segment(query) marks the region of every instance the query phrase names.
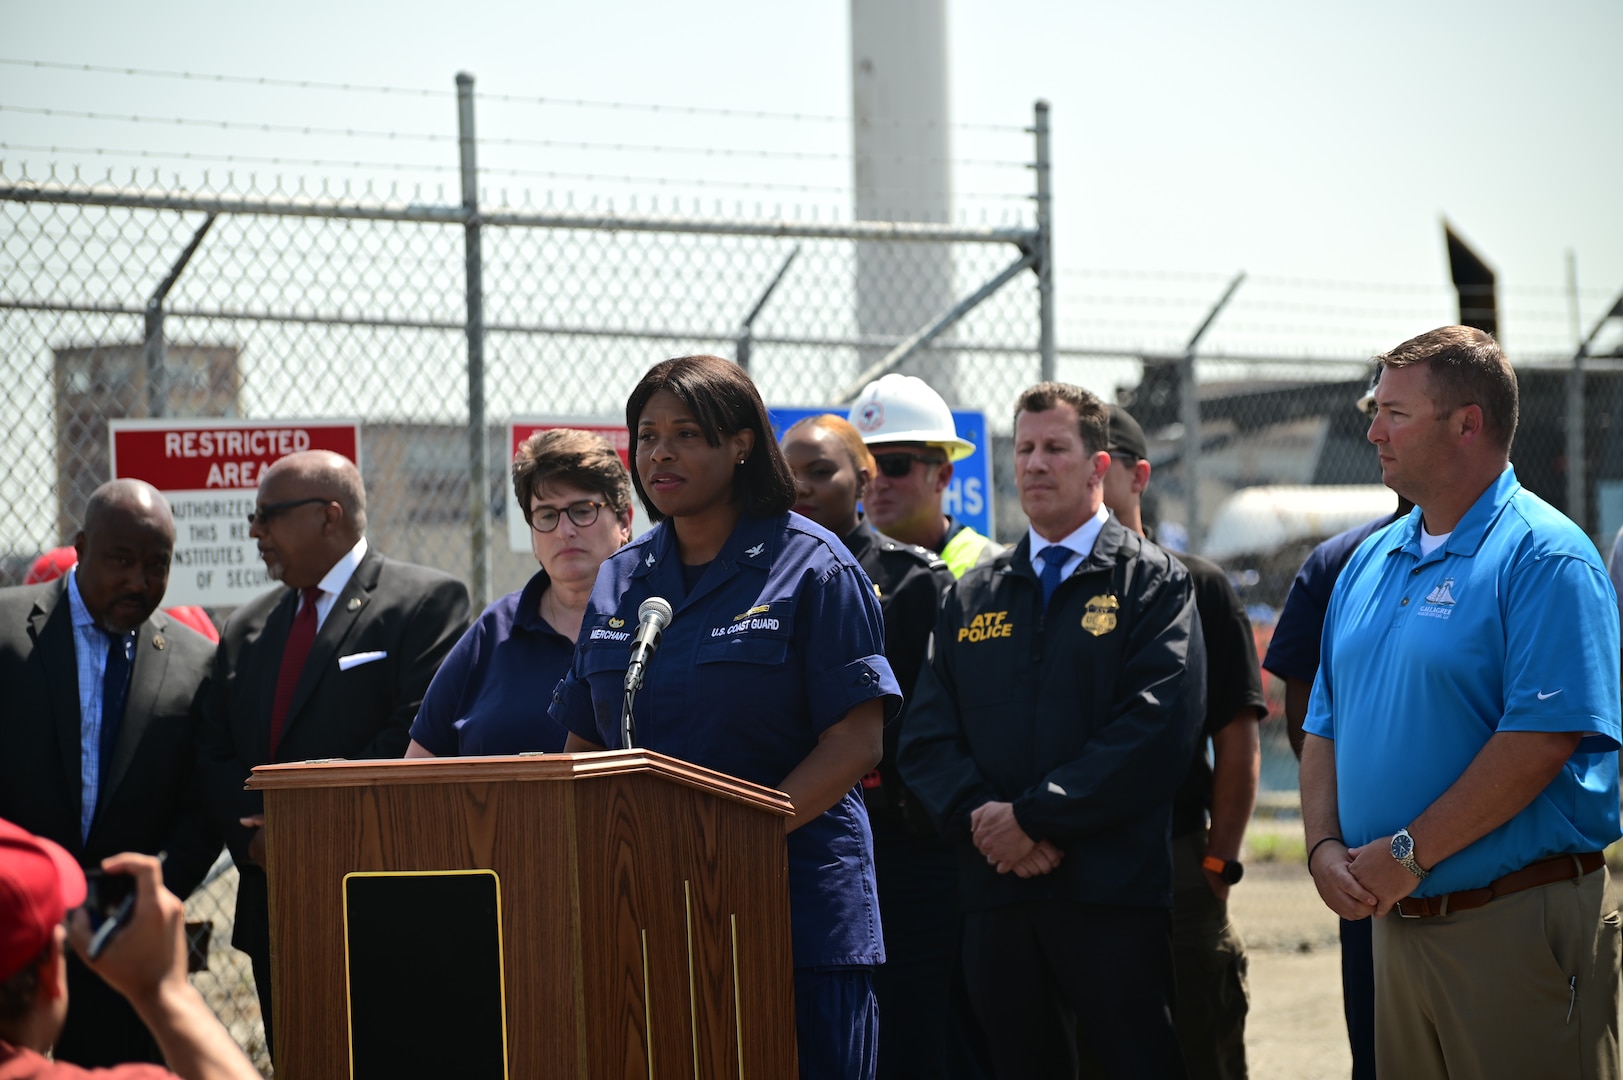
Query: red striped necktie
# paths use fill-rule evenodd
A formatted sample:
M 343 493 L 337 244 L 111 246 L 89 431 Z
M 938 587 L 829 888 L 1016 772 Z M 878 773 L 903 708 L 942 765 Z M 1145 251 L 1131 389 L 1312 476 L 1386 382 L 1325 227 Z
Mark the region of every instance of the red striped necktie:
M 282 656 L 273 702 L 270 731 L 270 757 L 274 760 L 292 700 L 317 632 L 317 620 L 316 605 L 323 591 L 317 585 L 301 590 L 302 602 L 292 622 Z

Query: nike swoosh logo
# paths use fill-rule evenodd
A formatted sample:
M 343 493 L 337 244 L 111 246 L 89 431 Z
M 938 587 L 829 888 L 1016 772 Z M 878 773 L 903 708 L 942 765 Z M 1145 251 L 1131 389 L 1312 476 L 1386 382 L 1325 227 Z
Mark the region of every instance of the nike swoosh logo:
M 1547 694 L 1541 692 L 1536 695 L 1538 700 L 1543 701 L 1558 695 L 1565 690 L 1558 690 Z

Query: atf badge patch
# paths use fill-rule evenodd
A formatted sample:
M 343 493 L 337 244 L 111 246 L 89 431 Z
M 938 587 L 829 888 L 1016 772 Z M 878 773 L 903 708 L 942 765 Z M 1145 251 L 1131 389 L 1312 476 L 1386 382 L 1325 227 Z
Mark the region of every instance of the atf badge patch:
M 1081 620 L 1081 627 L 1096 638 L 1114 630 L 1118 623 L 1119 600 L 1114 595 L 1099 595 L 1088 599 L 1086 607 L 1086 613 Z

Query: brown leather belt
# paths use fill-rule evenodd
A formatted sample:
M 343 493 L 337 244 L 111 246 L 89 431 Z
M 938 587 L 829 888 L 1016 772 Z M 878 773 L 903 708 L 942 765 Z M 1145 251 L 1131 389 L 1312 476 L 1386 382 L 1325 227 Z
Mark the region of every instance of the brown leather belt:
M 1492 882 L 1486 887 L 1459 891 L 1439 896 L 1422 898 L 1408 897 L 1396 903 L 1393 907 L 1402 918 L 1419 918 L 1441 916 L 1481 907 L 1498 897 L 1564 880 L 1577 880 L 1603 867 L 1605 860 L 1602 851 L 1580 854 L 1567 854 L 1552 856 L 1532 863 Z

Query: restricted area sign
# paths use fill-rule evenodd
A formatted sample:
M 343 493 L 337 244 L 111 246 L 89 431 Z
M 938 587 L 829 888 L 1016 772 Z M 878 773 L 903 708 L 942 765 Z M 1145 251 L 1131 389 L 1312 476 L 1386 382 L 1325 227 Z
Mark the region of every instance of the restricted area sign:
M 622 422 L 603 419 L 535 418 L 514 418 L 509 421 L 508 430 L 509 464 L 513 460 L 522 442 L 537 431 L 565 428 L 579 429 L 597 434 L 606 439 L 615 450 L 628 470 L 631 469 L 629 433 Z M 523 553 L 531 551 L 530 531 L 522 511 L 516 509 L 508 517 L 508 538 L 511 551 Z M 632 529 L 634 537 L 652 526 L 640 511 L 633 491 L 632 503 L 633 507 Z
M 357 420 L 275 420 L 269 421 L 112 419 L 110 425 L 112 477 L 141 479 L 162 490 L 170 503 L 177 531 L 174 557 L 165 599 L 165 605 L 235 606 L 248 601 L 272 585 L 248 528 L 261 472 L 276 460 L 292 452 L 315 449 L 334 451 L 359 465 L 360 425 Z

